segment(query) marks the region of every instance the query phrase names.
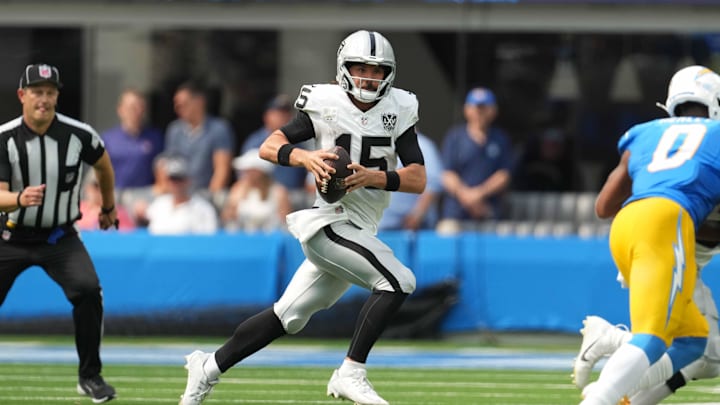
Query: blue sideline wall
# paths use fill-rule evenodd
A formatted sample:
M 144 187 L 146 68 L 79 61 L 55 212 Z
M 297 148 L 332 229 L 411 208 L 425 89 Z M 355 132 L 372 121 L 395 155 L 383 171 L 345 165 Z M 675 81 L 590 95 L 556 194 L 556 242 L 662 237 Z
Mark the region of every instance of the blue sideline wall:
M 380 236 L 416 274 L 419 288 L 447 279 L 460 279 L 460 298 L 442 326 L 445 332 L 455 332 L 485 330 L 508 331 L 546 331 L 577 332 L 585 315 L 599 314 L 617 323 L 627 323 L 627 292 L 615 281 L 616 273 L 605 239 L 553 238 L 544 239 L 507 237 L 474 233 L 451 237 L 442 237 L 430 232 L 415 234 L 402 233 L 384 233 Z M 283 234 L 260 235 L 224 234 L 212 236 L 158 237 L 139 232 L 127 234 L 93 232 L 82 235 L 94 261 L 103 286 L 106 317 L 188 312 L 221 306 L 268 305 L 275 301 L 304 257 L 299 245 L 291 236 Z M 0 310 L 0 321 L 69 314 L 71 308 L 58 287 L 36 266 L 19 276 Z M 711 288 L 720 284 L 720 270 L 711 269 L 718 263 L 712 263 L 702 276 Z M 359 288 L 353 287 L 346 296 L 364 292 Z

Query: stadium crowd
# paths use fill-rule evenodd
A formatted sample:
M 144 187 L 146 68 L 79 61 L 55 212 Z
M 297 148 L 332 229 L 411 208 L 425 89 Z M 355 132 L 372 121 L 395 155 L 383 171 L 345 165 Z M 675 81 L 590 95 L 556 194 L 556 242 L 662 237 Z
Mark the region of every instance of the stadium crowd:
M 133 88 L 126 89 L 118 96 L 117 111 L 118 125 L 101 133 L 116 172 L 121 231 L 146 228 L 153 234 L 212 233 L 221 230 L 229 232 L 269 232 L 286 230 L 285 215 L 296 210 L 309 207 L 314 200 L 315 186 L 304 169 L 268 165 L 257 157 L 257 148 L 272 131 L 288 123 L 294 115 L 293 98 L 281 93 L 267 102 L 262 118 L 262 126 L 250 134 L 238 136 L 225 118 L 213 116 L 207 112 L 206 90 L 201 82 L 189 80 L 177 86 L 172 103 L 177 118 L 163 131 L 148 124 L 147 101 L 142 92 Z M 496 95 L 489 88 L 477 87 L 468 91 L 463 106 L 464 120 L 449 128 L 438 143 L 430 135 L 421 135 L 421 145 L 427 164 L 428 186 L 424 194 L 418 196 L 395 192 L 380 226 L 381 230 L 436 230 L 447 233 L 486 228 L 513 217 L 518 210 L 511 207 L 510 192 L 578 192 L 583 189 L 569 137 L 560 129 L 550 126 L 541 129 L 525 146 L 514 145 L 503 129 L 494 124 L 499 111 Z M 82 209 L 84 217 L 93 217 L 94 198 L 91 180 L 84 189 Z M 84 231 L 97 229 L 97 223 L 81 220 L 78 224 Z M 197 224 L 202 217 L 203 227 Z

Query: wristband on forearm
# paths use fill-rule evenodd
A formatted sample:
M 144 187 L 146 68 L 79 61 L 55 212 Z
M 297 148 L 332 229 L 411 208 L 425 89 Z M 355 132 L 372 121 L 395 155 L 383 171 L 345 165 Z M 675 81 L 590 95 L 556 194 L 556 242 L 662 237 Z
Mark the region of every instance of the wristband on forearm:
M 277 156 L 278 164 L 284 166 L 290 166 L 290 155 L 292 151 L 297 147 L 291 144 L 283 144 L 278 150 Z
M 399 190 L 400 184 L 400 178 L 399 174 L 395 171 L 387 171 L 386 174 L 386 184 L 384 189 L 388 191 L 395 191 Z
M 22 204 L 21 203 L 21 196 L 24 191 L 24 188 L 19 191 L 16 199 L 16 203 L 18 208 L 24 208 Z
M 107 215 L 111 213 L 115 208 L 115 207 L 114 203 L 111 207 L 107 208 L 101 207 L 101 213 L 105 215 Z

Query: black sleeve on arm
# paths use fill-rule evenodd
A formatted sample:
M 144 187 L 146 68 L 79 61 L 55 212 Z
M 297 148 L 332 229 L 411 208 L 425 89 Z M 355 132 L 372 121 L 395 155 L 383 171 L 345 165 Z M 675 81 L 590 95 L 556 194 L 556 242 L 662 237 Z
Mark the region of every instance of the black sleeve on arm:
M 396 150 L 404 166 L 414 163 L 424 165 L 424 158 L 419 146 L 414 125 L 405 131 L 396 141 Z
M 82 148 L 80 153 L 80 157 L 82 161 L 92 166 L 101 158 L 105 150 L 102 142 L 98 143 L 94 137 L 99 137 L 99 135 L 83 130 L 76 128 L 74 132 L 75 136 L 79 138 L 82 144 Z
M 315 131 L 311 120 L 307 113 L 299 111 L 295 117 L 287 124 L 280 129 L 292 144 L 296 144 L 315 137 Z
M 6 182 L 10 183 L 11 177 L 11 166 L 9 162 L 9 153 L 7 147 L 8 138 L 4 136 L 0 138 L 0 182 Z

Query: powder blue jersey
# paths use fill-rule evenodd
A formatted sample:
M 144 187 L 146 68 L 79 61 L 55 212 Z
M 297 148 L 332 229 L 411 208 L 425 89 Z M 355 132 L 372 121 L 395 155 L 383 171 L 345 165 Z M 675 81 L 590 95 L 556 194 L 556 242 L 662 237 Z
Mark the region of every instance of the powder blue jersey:
M 674 117 L 654 120 L 634 126 L 621 137 L 618 146 L 621 156 L 625 150 L 630 151 L 629 174 L 633 180 L 632 195 L 625 203 L 649 197 L 665 197 L 678 203 L 690 214 L 697 229 L 712 209 L 720 200 L 720 121 L 694 117 Z

